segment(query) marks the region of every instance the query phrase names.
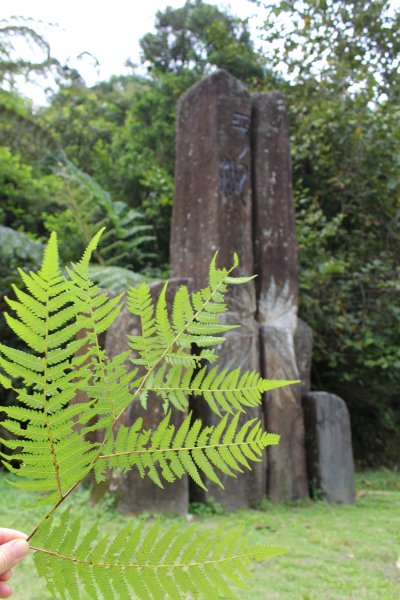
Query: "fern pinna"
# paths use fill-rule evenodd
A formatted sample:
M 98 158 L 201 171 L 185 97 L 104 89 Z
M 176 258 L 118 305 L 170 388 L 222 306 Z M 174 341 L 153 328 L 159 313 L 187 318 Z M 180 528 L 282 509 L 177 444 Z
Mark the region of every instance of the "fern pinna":
M 128 309 L 141 320 L 142 336 L 129 336 L 130 350 L 110 359 L 101 347 L 99 337 L 119 315 L 123 295 L 110 299 L 89 278 L 89 261 L 101 235 L 101 230 L 89 244 L 81 260 L 62 273 L 59 266 L 56 235 L 51 234 L 41 268 L 37 273 L 20 271 L 25 290 L 14 287 L 14 299 L 6 299 L 14 315 L 4 314 L 8 325 L 27 346 L 25 351 L 0 344 L 0 385 L 15 392 L 18 405 L 2 407 L 6 417 L 1 426 L 13 435 L 15 439 L 0 439 L 9 452 L 1 454 L 3 464 L 14 475 L 9 484 L 40 493 L 37 502 L 50 507 L 29 536 L 38 574 L 45 577 L 49 594 L 55 598 L 137 598 L 145 600 L 194 596 L 210 599 L 237 597 L 235 590 L 248 578 L 250 559 L 262 560 L 282 552 L 280 547 L 252 547 L 239 531 L 207 531 L 194 526 L 182 530 L 179 525 L 145 528 L 127 525 L 111 539 L 98 534 L 97 527 L 81 533 L 82 525 L 60 506 L 91 471 L 100 482 L 108 470 L 126 471 L 135 469 L 161 487 L 187 474 L 203 488 L 205 477 L 222 486 L 219 473 L 234 476 L 261 459 L 265 447 L 279 442 L 279 436 L 265 432 L 258 420 L 238 421 L 247 408 L 260 404 L 264 392 L 292 382 L 264 380 L 257 373 L 223 370 L 207 366 L 217 360 L 216 347 L 224 341 L 223 334 L 233 326 L 221 323 L 221 316 L 227 309 L 224 298 L 228 285 L 245 284 L 250 278 L 236 278 L 230 275 L 238 263 L 236 255 L 230 270 L 217 268 L 214 258 L 210 267 L 209 286 L 195 293 L 182 286 L 176 294 L 171 312 L 166 306 L 166 286 L 155 304 L 146 285 L 130 289 L 127 298 Z M 165 410 L 165 417 L 155 430 L 146 429 L 140 418 L 129 427 L 115 426 L 131 402 L 141 402 L 145 407 L 149 392 L 158 397 Z M 202 398 L 221 419 L 217 426 L 205 426 L 188 414 L 178 428 L 170 422 L 171 407 L 186 412 L 190 395 Z M 102 429 L 104 442 L 89 441 L 87 432 Z M 80 390 L 86 392 L 87 400 L 79 405 L 71 402 Z M 194 356 L 189 352 L 194 343 L 198 350 Z

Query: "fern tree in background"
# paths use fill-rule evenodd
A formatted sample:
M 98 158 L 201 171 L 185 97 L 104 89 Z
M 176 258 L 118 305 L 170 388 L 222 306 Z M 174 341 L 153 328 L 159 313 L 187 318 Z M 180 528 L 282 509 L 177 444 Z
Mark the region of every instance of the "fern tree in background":
M 53 77 L 56 82 L 67 79 L 69 70 L 65 67 L 52 55 L 50 45 L 42 34 L 36 30 L 39 23 L 30 18 L 12 17 L 8 20 L 0 19 L 0 86 L 10 89 L 15 88 L 16 80 L 22 77 L 28 80 L 33 76 L 37 82 L 38 77 L 43 76 L 49 86 L 49 78 Z M 77 76 L 76 72 L 69 71 L 71 75 Z
M 104 479 L 107 468 L 125 472 L 133 468 L 160 486 L 188 474 L 201 486 L 204 476 L 222 485 L 218 473 L 234 475 L 260 459 L 265 448 L 280 441 L 278 435 L 264 432 L 258 420 L 238 421 L 247 408 L 260 404 L 264 392 L 292 382 L 264 380 L 257 373 L 211 369 L 206 366 L 216 361 L 215 347 L 224 341 L 223 334 L 233 326 L 221 324 L 220 317 L 227 309 L 223 298 L 228 285 L 244 284 L 252 278 L 234 278 L 231 273 L 238 263 L 236 255 L 230 270 L 217 268 L 214 259 L 210 267 L 209 286 L 195 293 L 183 286 L 177 291 L 170 313 L 166 304 L 166 285 L 155 306 L 145 284 L 129 290 L 127 304 L 129 311 L 141 319 L 143 335 L 129 337 L 130 350 L 110 359 L 99 344 L 99 335 L 108 329 L 120 312 L 123 293 L 110 300 L 89 278 L 89 261 L 96 248 L 101 232 L 89 244 L 80 262 L 71 264 L 64 276 L 59 269 L 56 234 L 52 234 L 39 273 L 19 271 L 26 290 L 14 287 L 16 300 L 6 299 L 13 314 L 5 314 L 6 322 L 26 346 L 23 351 L 0 343 L 0 384 L 17 395 L 19 406 L 4 407 L 6 417 L 1 426 L 15 438 L 1 441 L 9 450 L 1 454 L 5 467 L 14 474 L 10 485 L 41 493 L 36 503 L 50 506 L 29 537 L 38 574 L 45 577 L 49 593 L 55 598 L 138 598 L 143 599 L 178 598 L 189 594 L 204 598 L 237 597 L 234 590 L 248 578 L 251 559 L 261 560 L 282 552 L 281 548 L 253 547 L 239 530 L 202 532 L 194 526 L 178 532 L 176 524 L 163 529 L 157 524 L 149 528 L 127 525 L 110 538 L 99 533 L 97 525 L 88 531 L 61 506 L 92 470 L 98 482 Z M 166 416 L 154 431 L 147 429 L 140 418 L 129 427 L 115 427 L 129 405 L 134 401 L 146 405 L 148 392 L 155 393 L 163 404 Z M 170 407 L 185 412 L 191 394 L 202 398 L 221 419 L 217 426 L 205 426 L 189 414 L 177 429 L 170 422 Z M 89 442 L 85 434 L 98 429 L 104 432 L 104 442 Z M 80 389 L 87 393 L 87 403 L 70 404 Z M 146 369 L 145 376 L 127 367 L 132 362 Z M 196 356 L 189 353 L 193 343 L 200 350 Z M 77 333 L 83 331 L 86 335 L 78 340 Z

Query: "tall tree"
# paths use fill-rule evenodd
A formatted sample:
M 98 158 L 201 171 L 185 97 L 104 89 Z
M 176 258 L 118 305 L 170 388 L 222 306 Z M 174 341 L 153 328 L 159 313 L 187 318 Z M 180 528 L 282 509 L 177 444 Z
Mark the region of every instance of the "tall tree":
M 143 52 L 143 59 L 148 65 L 150 70 L 155 70 L 161 73 L 170 72 L 179 73 L 186 70 L 192 70 L 201 75 L 208 72 L 213 68 L 224 68 L 240 79 L 247 81 L 261 80 L 263 76 L 263 61 L 254 49 L 247 21 L 236 18 L 214 6 L 203 2 L 203 0 L 187 0 L 183 7 L 176 9 L 170 7 L 156 13 L 156 33 L 148 33 L 139 41 Z
M 249 0 L 265 8 L 266 14 L 263 37 L 269 43 L 265 45 L 266 59 L 274 65 L 279 65 L 294 76 L 297 82 L 305 82 L 313 79 L 317 84 L 333 87 L 343 92 L 364 93 L 371 99 L 378 100 L 382 94 L 386 97 L 398 96 L 399 91 L 400 13 L 391 0 L 279 0 L 275 2 L 261 2 L 257 0 Z
M 400 222 L 398 216 L 400 129 L 398 116 L 400 41 L 400 12 L 384 0 L 285 0 L 263 3 L 267 16 L 263 32 L 266 60 L 288 77 L 280 85 L 286 95 L 291 121 L 293 165 L 300 249 L 302 296 L 301 313 L 316 331 L 314 384 L 337 392 L 345 397 L 352 412 L 357 455 L 365 461 L 383 460 L 395 457 L 399 451 L 398 434 L 398 390 L 400 386 L 400 363 L 396 333 L 400 328 L 399 291 Z

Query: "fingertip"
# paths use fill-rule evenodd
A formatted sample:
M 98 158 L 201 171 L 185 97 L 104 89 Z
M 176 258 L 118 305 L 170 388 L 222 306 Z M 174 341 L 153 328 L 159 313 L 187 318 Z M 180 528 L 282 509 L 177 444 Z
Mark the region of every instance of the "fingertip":
M 9 598 L 12 595 L 13 591 L 6 583 L 0 581 L 0 598 L 5 599 L 5 598 Z
M 27 541 L 23 539 L 18 539 L 12 543 L 12 553 L 15 560 L 15 561 L 19 561 L 26 555 L 29 550 L 29 545 Z
M 2 528 L 0 528 L 0 545 L 1 545 L 16 539 L 22 539 L 26 540 L 28 536 L 24 533 L 17 530 Z

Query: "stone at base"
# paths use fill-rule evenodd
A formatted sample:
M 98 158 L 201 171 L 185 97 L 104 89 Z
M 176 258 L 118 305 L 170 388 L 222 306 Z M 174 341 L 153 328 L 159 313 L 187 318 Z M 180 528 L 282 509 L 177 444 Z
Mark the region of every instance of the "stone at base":
M 353 456 L 349 413 L 344 401 L 336 395 L 325 392 L 310 392 L 302 398 L 305 418 L 307 462 L 310 486 L 314 496 L 321 495 L 326 501 L 348 504 L 354 503 L 355 498 L 354 463 Z

